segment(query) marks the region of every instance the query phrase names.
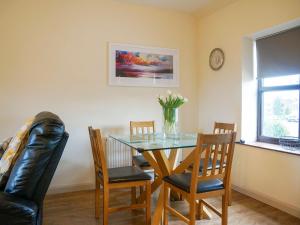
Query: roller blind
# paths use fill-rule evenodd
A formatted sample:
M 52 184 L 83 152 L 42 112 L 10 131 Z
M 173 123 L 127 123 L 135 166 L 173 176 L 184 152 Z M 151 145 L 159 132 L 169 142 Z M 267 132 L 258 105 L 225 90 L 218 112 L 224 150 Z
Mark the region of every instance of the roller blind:
M 269 36 L 256 40 L 257 60 L 257 72 L 258 78 L 263 78 L 270 77 L 291 75 L 300 74 L 300 26 L 289 30 L 285 31 Z

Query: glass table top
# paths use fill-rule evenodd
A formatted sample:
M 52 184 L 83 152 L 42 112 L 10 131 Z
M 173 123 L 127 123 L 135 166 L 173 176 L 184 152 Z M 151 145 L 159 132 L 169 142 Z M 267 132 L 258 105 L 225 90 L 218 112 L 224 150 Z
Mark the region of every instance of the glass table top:
M 182 133 L 175 136 L 177 137 L 166 137 L 161 133 L 154 133 L 156 134 L 134 135 L 110 135 L 110 138 L 112 138 L 124 144 L 136 149 L 140 152 L 144 151 L 148 151 L 168 149 L 183 148 L 196 147 L 197 135 L 196 133 Z

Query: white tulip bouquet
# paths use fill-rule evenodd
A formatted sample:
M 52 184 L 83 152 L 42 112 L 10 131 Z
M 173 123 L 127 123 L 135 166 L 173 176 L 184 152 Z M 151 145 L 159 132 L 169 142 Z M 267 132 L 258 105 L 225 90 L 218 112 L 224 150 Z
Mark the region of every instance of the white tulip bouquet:
M 169 90 L 167 91 L 167 95 L 166 97 L 162 96 L 158 96 L 158 101 L 160 105 L 161 105 L 163 110 L 164 124 L 164 133 L 168 135 L 168 134 L 175 135 L 178 131 L 178 125 L 177 127 L 178 119 L 178 108 L 186 102 L 188 102 L 188 99 L 183 97 L 182 95 L 173 93 Z
M 183 96 L 179 94 L 175 94 L 168 90 L 167 93 L 168 94 L 166 98 L 164 96 L 160 96 L 158 97 L 158 101 L 163 108 L 177 108 L 184 104 L 184 103 L 188 101 L 188 99 L 183 97 Z

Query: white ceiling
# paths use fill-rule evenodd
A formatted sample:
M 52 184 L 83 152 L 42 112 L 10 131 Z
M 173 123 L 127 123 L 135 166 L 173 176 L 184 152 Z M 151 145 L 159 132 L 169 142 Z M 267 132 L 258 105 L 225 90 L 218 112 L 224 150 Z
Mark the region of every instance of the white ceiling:
M 173 9 L 181 11 L 190 12 L 199 12 L 200 14 L 204 14 L 218 9 L 223 7 L 237 0 L 119 0 L 117 1 L 132 3 L 149 5 L 153 6 L 166 8 Z

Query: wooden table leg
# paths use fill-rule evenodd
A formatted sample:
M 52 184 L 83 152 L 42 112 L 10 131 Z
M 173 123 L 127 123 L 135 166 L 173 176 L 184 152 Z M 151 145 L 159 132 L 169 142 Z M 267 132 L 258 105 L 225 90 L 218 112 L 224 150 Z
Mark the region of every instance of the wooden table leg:
M 155 192 L 161 185 L 162 184 L 162 180 L 161 177 L 157 177 L 151 184 L 151 193 Z M 136 201 L 138 202 L 142 202 L 144 201 L 146 197 L 146 193 L 144 191 L 137 199 Z
M 173 171 L 176 164 L 178 157 L 178 149 L 174 149 L 170 151 L 170 154 L 168 159 L 170 163 L 171 168 Z M 174 191 L 171 191 L 170 196 L 171 201 L 178 201 L 182 200 L 181 195 Z
M 164 198 L 163 189 L 161 185 L 162 183 L 162 177 L 169 175 L 170 175 L 176 162 L 177 156 L 177 149 L 173 149 L 175 150 L 172 150 L 168 159 L 163 150 L 159 151 L 159 150 L 154 151 L 152 155 L 150 152 L 143 152 L 143 154 L 145 158 L 154 169 L 158 176 L 154 181 L 151 186 L 151 191 L 152 193 L 157 189 L 160 187 L 160 191 L 155 210 L 152 217 L 151 224 L 152 225 L 160 225 L 163 217 L 163 196 Z M 144 198 L 143 194 L 140 196 L 142 200 Z
M 172 149 L 170 153 L 169 160 L 167 157 L 164 151 L 163 150 L 159 151 L 154 151 L 153 154 L 160 168 L 163 177 L 171 175 L 175 165 L 177 157 L 177 153 L 178 153 L 177 149 Z M 161 185 L 160 192 L 156 208 L 154 214 L 152 222 L 152 225 L 158 225 L 162 222 L 163 218 L 163 192 L 163 188 Z
M 164 195 L 163 190 L 164 192 L 163 187 L 160 187 L 160 191 L 158 199 L 155 210 L 153 214 L 153 216 L 151 220 L 151 225 L 157 225 L 161 224 L 163 213 L 163 202 L 164 198 L 163 200 Z
M 170 152 L 169 158 L 168 159 L 170 163 L 171 169 L 173 170 L 176 164 L 178 156 L 178 149 L 172 149 Z

